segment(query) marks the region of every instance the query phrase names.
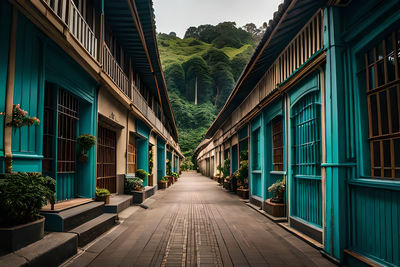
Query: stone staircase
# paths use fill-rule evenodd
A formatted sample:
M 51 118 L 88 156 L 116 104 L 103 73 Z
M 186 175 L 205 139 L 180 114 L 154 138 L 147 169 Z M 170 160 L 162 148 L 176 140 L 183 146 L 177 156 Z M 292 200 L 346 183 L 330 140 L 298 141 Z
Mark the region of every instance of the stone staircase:
M 68 232 L 78 234 L 78 246 L 82 247 L 96 238 L 108 230 L 114 225 L 118 215 L 114 213 L 104 213 L 104 203 L 92 201 L 81 205 L 69 208 L 64 210 L 51 212 L 51 211 L 42 212 L 42 215 L 46 217 L 45 224 L 45 231 L 54 232 Z

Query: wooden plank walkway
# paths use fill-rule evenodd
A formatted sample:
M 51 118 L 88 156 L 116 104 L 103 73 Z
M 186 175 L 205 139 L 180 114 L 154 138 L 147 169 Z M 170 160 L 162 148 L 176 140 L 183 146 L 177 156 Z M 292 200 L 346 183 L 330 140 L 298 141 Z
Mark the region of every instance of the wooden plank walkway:
M 195 173 L 184 173 L 183 177 L 173 186 L 165 192 L 156 194 L 153 198 L 157 200 L 147 209 L 142 209 L 136 212 L 116 228 L 121 227 L 121 231 L 114 231 L 104 237 L 83 253 L 67 265 L 76 266 L 224 266 L 334 266 L 331 262 L 322 257 L 318 251 L 247 206 L 235 195 L 225 192 L 212 180 Z M 111 240 L 107 246 L 107 239 Z

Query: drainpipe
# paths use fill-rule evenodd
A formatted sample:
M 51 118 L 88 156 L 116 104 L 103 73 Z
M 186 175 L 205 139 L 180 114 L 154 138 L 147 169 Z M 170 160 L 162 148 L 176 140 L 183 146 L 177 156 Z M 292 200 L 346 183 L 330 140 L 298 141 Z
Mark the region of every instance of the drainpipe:
M 12 122 L 13 102 L 14 89 L 15 67 L 16 43 L 17 21 L 18 15 L 15 5 L 12 8 L 12 18 L 10 35 L 9 48 L 8 73 L 7 71 L 6 97 L 5 110 L 4 137 L 4 143 L 5 165 L 5 173 L 12 173 L 12 126 L 9 124 Z

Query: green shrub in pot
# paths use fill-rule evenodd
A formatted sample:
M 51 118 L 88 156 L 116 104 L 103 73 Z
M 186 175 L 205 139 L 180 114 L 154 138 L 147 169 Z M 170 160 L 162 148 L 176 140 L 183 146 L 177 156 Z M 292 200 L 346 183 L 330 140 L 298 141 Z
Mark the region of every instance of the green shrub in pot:
M 39 173 L 32 173 L 16 172 L 18 173 L 2 174 L 0 178 L 0 225 L 5 227 L 14 226 L 31 222 L 41 218 L 40 213 L 41 208 L 49 202 L 53 205 L 55 202 L 55 193 L 56 183 L 54 179 L 50 177 L 44 177 Z

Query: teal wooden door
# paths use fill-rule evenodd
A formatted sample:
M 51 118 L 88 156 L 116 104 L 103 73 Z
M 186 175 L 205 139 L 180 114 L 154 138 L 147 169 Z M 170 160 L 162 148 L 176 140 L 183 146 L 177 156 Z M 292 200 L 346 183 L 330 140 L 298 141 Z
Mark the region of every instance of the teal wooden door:
M 162 141 L 158 140 L 157 145 L 157 179 L 160 180 L 161 180 L 162 177 L 165 176 L 165 145 Z
M 44 117 L 43 122 L 43 153 L 42 172 L 56 178 L 56 195 L 58 201 L 75 198 L 77 190 L 77 183 L 76 179 L 77 171 L 76 152 L 77 144 L 76 144 L 78 129 L 78 112 L 79 102 L 73 95 L 61 89 L 57 85 L 46 82 L 45 89 Z
M 58 94 L 57 123 L 58 121 L 57 134 L 57 173 L 56 177 L 57 187 L 57 198 L 60 200 L 75 198 L 77 188 L 76 177 L 77 172 L 76 155 L 78 124 L 79 117 L 78 116 L 78 108 L 79 102 L 73 95 L 63 90 L 59 90 Z
M 322 228 L 322 200 L 321 169 L 321 120 L 320 91 L 314 91 L 302 97 L 292 108 L 291 114 L 292 134 L 292 171 L 293 169 L 291 196 L 291 213 L 292 215 Z

